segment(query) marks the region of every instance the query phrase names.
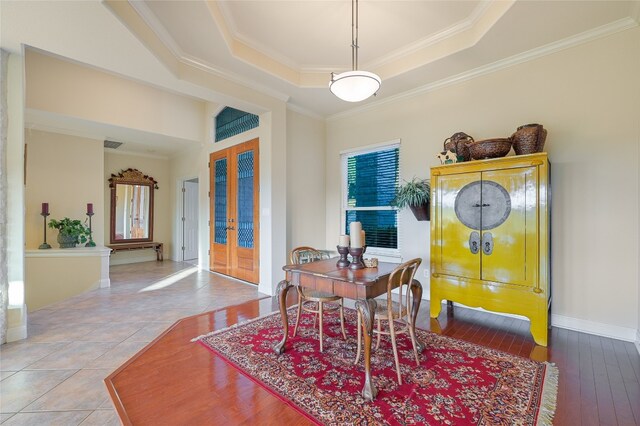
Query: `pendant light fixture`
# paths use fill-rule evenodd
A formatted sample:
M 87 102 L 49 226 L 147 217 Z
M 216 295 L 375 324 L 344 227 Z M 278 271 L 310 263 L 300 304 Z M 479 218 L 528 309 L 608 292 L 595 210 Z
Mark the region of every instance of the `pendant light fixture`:
M 345 101 L 352 102 L 359 102 L 364 100 L 375 94 L 381 85 L 381 78 L 374 73 L 358 70 L 358 0 L 352 0 L 352 41 L 351 45 L 352 51 L 352 70 L 338 74 L 331 73 L 331 79 L 329 85 L 330 91 L 339 98 Z

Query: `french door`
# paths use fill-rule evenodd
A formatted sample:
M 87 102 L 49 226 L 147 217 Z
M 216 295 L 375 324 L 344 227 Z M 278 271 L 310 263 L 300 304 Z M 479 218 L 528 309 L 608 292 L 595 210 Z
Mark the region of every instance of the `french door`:
M 253 140 L 210 154 L 210 270 L 257 284 L 259 280 L 259 154 L 259 139 Z

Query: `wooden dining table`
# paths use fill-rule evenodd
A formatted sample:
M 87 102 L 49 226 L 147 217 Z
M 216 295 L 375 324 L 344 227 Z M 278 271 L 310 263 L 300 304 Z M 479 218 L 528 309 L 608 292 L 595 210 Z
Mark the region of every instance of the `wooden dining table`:
M 366 401 L 371 401 L 377 396 L 377 390 L 372 380 L 371 373 L 371 349 L 376 300 L 373 298 L 387 293 L 387 284 L 391 273 L 398 265 L 393 263 L 379 262 L 377 268 L 366 268 L 358 270 L 353 270 L 348 267 L 340 267 L 336 265 L 338 258 L 333 258 L 302 264 L 287 265 L 282 268 L 286 273 L 286 279 L 280 282 L 276 289 L 284 331 L 283 339 L 274 346 L 275 353 L 281 354 L 285 352 L 289 328 L 286 303 L 287 294 L 290 288 L 295 287 L 332 293 L 341 297 L 355 300 L 355 307 L 363 320 L 362 324 L 364 340 L 364 363 L 365 377 L 362 394 Z M 413 300 L 409 316 L 410 326 L 415 329 L 416 316 L 419 309 L 423 290 L 419 281 L 415 280 L 411 288 Z M 424 349 L 424 344 L 418 340 L 417 344 L 419 353 Z

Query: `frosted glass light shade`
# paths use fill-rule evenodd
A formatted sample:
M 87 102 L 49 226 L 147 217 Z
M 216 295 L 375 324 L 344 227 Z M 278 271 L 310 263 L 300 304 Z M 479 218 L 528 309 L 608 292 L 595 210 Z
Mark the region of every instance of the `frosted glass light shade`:
M 331 92 L 339 98 L 345 101 L 352 102 L 358 102 L 366 99 L 377 92 L 381 84 L 381 80 L 379 76 L 370 72 L 357 70 L 333 75 L 329 85 Z

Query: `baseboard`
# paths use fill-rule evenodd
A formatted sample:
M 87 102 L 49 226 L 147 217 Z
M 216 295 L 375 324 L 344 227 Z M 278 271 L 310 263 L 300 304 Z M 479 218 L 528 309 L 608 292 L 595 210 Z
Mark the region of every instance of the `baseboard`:
M 27 338 L 27 326 L 25 325 L 21 325 L 21 326 L 9 328 L 7 329 L 6 340 L 8 342 L 12 342 L 25 339 Z
M 157 261 L 156 255 L 154 253 L 153 255 L 145 256 L 115 258 L 113 254 L 110 259 L 110 266 L 138 263 L 146 262 Z
M 607 324 L 560 315 L 556 314 L 552 314 L 551 319 L 552 326 L 558 327 L 590 334 L 622 340 L 632 342 L 636 341 L 637 330 L 630 328 Z
M 100 279 L 99 282 L 99 288 L 109 288 L 110 286 L 110 279 L 108 278 L 104 279 Z
M 551 314 L 551 326 L 562 328 L 585 333 L 595 335 L 636 343 L 635 344 L 640 354 L 640 330 L 607 324 L 565 316 L 557 314 Z M 504 313 L 494 311 L 490 311 L 480 308 L 471 307 L 454 302 L 454 306 L 460 306 L 469 309 L 482 311 L 492 314 L 527 320 L 527 318 L 523 316 Z M 429 299 L 425 299 L 423 295 L 423 303 L 428 303 Z M 446 299 L 441 303 L 446 304 Z

